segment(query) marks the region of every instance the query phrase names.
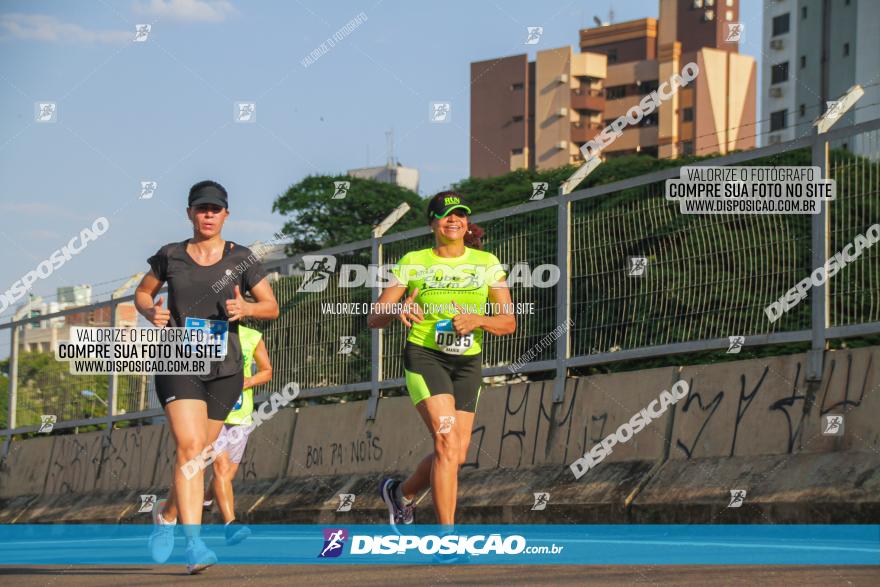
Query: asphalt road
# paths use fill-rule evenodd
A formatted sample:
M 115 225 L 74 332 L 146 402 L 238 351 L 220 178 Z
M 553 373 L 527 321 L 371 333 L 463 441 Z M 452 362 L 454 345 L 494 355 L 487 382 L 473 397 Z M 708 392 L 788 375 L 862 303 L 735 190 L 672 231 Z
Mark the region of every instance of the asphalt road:
M 705 586 L 742 585 L 790 585 L 799 587 L 840 585 L 873 587 L 880 584 L 880 566 L 701 566 L 536 566 L 516 565 L 498 566 L 480 565 L 462 566 L 308 565 L 217 565 L 196 576 L 187 575 L 183 567 L 164 565 L 150 566 L 60 566 L 30 567 L 0 566 L 0 584 L 20 586 L 119 586 L 133 587 L 145 585 L 206 585 L 279 586 L 302 585 L 376 587 L 415 585 L 550 585 L 554 586 L 615 585 Z

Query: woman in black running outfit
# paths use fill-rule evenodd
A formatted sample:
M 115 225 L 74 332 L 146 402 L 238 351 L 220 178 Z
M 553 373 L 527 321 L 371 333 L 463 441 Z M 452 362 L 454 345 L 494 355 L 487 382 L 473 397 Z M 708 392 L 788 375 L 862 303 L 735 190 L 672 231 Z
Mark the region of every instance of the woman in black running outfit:
M 241 393 L 243 378 L 240 344 L 237 333 L 239 320 L 246 317 L 267 320 L 275 319 L 279 313 L 278 305 L 261 265 L 248 248 L 222 239 L 221 230 L 229 215 L 227 191 L 218 182 L 202 181 L 190 188 L 187 214 L 193 226 L 193 238 L 163 246 L 148 261 L 150 269 L 136 289 L 135 304 L 139 312 L 156 327 L 186 327 L 188 319 L 213 321 L 215 326 L 227 330 L 227 350 L 224 360 L 212 361 L 209 375 L 155 375 L 155 386 L 176 442 L 176 462 L 172 486 L 181 521 L 187 534 L 187 557 L 188 569 L 192 574 L 216 562 L 216 557 L 198 537 L 198 527 L 201 523 L 204 485 L 202 469 L 188 478 L 182 467 L 195 458 L 218 437 L 224 421 Z M 159 525 L 150 542 L 156 561 L 167 560 L 173 548 L 173 526 L 177 520 L 165 520 L 158 510 L 153 519 Z M 167 306 L 154 298 L 166 282 L 168 286 Z M 249 293 L 255 301 L 246 301 L 242 293 Z

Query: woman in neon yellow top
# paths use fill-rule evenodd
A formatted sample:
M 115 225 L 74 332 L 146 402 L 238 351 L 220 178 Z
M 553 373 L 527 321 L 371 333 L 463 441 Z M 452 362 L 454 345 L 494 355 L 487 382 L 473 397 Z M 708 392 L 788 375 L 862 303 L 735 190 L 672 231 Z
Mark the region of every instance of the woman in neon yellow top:
M 432 198 L 428 207 L 428 221 L 436 238 L 434 248 L 407 253 L 392 271 L 398 282 L 386 288 L 378 299 L 378 309 L 368 317 L 368 326 L 381 329 L 397 318 L 410 330 L 404 350 L 404 363 L 407 386 L 411 399 L 434 439 L 434 451 L 420 462 L 415 472 L 406 480 L 384 479 L 379 492 L 388 507 L 391 525 L 413 522 L 413 499 L 430 485 L 438 524 L 450 526 L 454 523 L 459 467 L 465 462 L 481 385 L 481 352 L 484 331 L 497 336 L 512 334 L 516 328 L 506 276 L 497 257 L 481 250 L 479 226 L 468 224 L 469 207 L 459 193 L 441 192 Z M 405 296 L 401 312 L 383 312 L 384 308 L 398 303 Z

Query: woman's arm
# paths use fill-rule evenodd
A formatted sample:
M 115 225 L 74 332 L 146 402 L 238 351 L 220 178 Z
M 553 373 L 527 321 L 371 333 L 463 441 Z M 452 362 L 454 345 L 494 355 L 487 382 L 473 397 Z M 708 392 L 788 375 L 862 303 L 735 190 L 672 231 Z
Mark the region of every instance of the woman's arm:
M 264 320 L 275 320 L 279 315 L 279 309 L 278 304 L 267 278 L 262 278 L 250 291 L 256 302 L 247 302 L 242 295 L 239 286 L 234 287 L 235 297 L 226 301 L 226 308 L 229 321 L 234 321 L 246 317 Z
M 406 292 L 406 286 L 400 283 L 388 287 L 383 291 L 367 319 L 368 328 L 384 328 L 396 319 L 400 319 L 407 327 L 411 327 L 411 322 L 423 322 L 423 313 L 420 307 L 413 301 L 418 293 L 418 288 L 414 289 L 412 293 L 405 299 L 401 313 L 391 310 L 392 305 L 397 304 Z
M 253 375 L 244 378 L 243 390 L 268 383 L 272 378 L 272 367 L 266 347 L 261 339 L 255 350 L 253 355 L 257 368 L 257 372 Z
M 505 280 L 489 289 L 488 298 L 494 312 L 497 308 L 498 313 L 490 316 L 468 313 L 460 305 L 455 304 L 460 313 L 453 318 L 453 325 L 458 335 L 466 335 L 478 328 L 497 336 L 509 335 L 516 331 L 516 320 L 513 311 L 512 302 L 509 289 Z
M 165 326 L 170 319 L 170 312 L 167 308 L 163 307 L 163 298 L 154 303 L 154 299 L 156 295 L 161 289 L 164 283 L 157 278 L 151 270 L 142 279 L 140 283 L 136 288 L 134 301 L 137 311 L 155 326 L 161 328 Z

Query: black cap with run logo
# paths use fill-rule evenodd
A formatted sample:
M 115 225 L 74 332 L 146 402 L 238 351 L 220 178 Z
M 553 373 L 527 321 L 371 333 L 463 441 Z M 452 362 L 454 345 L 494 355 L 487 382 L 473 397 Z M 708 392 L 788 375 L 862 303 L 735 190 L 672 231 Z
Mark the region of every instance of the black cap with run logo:
M 430 201 L 427 208 L 428 220 L 438 219 L 446 216 L 452 211 L 456 209 L 462 209 L 471 215 L 471 210 L 467 203 L 461 195 L 455 192 L 450 191 L 446 191 L 436 194 Z

